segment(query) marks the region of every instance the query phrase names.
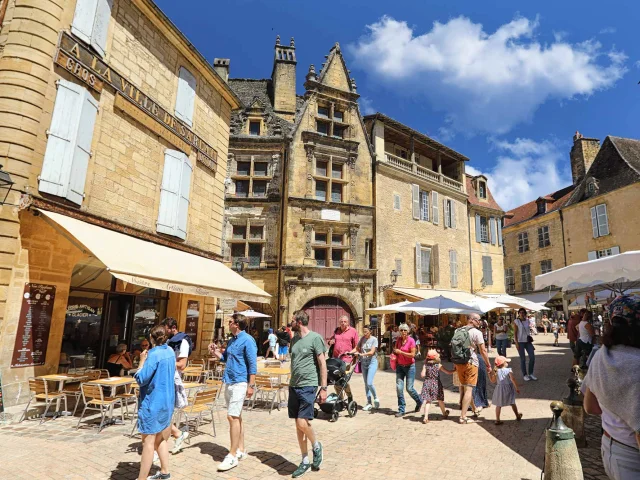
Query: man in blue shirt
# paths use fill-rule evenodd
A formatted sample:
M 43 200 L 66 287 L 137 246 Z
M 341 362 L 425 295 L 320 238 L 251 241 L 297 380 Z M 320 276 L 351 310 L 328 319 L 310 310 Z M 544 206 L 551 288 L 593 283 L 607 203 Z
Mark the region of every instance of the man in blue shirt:
M 235 313 L 229 321 L 229 329 L 232 336 L 228 343 L 225 351 L 221 353 L 216 344 L 209 345 L 209 352 L 219 358 L 226 363 L 223 379 L 225 390 L 225 398 L 228 410 L 227 416 L 230 426 L 230 438 L 231 444 L 229 453 L 217 467 L 218 471 L 226 471 L 237 466 L 239 461 L 247 457 L 244 445 L 244 435 L 242 419 L 241 415 L 245 398 L 253 396 L 255 385 L 255 378 L 257 371 L 257 346 L 253 337 L 246 333 L 247 321 L 243 315 Z

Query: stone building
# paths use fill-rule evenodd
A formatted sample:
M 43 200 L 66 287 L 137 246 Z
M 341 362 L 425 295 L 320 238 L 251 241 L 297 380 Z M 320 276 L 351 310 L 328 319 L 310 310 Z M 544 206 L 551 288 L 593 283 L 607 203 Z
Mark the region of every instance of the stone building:
M 313 329 L 328 337 L 337 325 L 339 316 L 345 312 L 360 328 L 364 310 L 373 300 L 373 284 L 375 273 L 372 262 L 373 216 L 371 153 L 358 107 L 355 81 L 350 76 L 338 44 L 332 47 L 319 73 L 312 65 L 307 73 L 304 96 L 296 95 L 296 54 L 294 40 L 284 46 L 278 37 L 274 50 L 274 64 L 271 79 L 229 79 L 229 85 L 243 101 L 244 109 L 233 116 L 224 228 L 225 236 L 224 257 L 230 266 L 243 270 L 245 276 L 274 295 L 269 312 L 279 324 L 287 322 L 294 310 L 303 309 L 310 314 Z
M 517 294 L 522 294 L 536 301 L 545 301 L 550 298 L 559 309 L 562 301 L 557 292 L 542 292 L 526 295 L 533 291 L 535 276 L 569 265 L 640 248 L 640 227 L 631 219 L 635 208 L 640 204 L 640 140 L 608 136 L 601 145 L 598 139 L 586 138 L 576 131 L 570 155 L 573 184 L 507 212 L 503 231 L 505 246 L 505 274 L 507 289 Z
M 171 314 L 194 339 L 197 354 L 213 336 L 216 297 L 267 299 L 268 295 L 221 264 L 222 219 L 231 113 L 241 102 L 214 69 L 151 0 L 101 0 L 91 1 L 36 0 L 28 2 L 5 2 L 1 23 L 0 88 L 3 92 L 0 143 L 4 168 L 15 184 L 0 212 L 0 373 L 4 383 L 67 368 L 102 366 L 120 342 L 133 351 L 159 320 Z M 10 386 L 5 398 L 13 398 Z

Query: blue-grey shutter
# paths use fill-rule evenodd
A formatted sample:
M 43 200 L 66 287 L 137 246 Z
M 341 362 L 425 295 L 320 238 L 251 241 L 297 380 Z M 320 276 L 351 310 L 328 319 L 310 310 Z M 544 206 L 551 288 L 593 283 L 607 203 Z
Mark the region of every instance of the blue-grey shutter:
M 458 283 L 457 260 L 457 254 L 455 250 L 450 250 L 450 277 L 451 287 L 453 288 L 457 287 Z
M 617 246 L 613 246 L 615 247 L 611 247 L 611 249 L 612 255 L 616 255 L 620 254 L 620 248 Z
M 433 224 L 438 225 L 439 223 L 439 217 L 438 196 L 438 192 L 434 191 L 432 191 L 432 218 Z
M 177 223 L 181 192 L 181 178 L 184 153 L 176 150 L 167 149 L 165 153 L 160 202 L 157 224 L 157 232 L 174 236 L 178 236 L 177 228 Z
M 420 220 L 420 190 L 418 184 L 412 184 L 411 189 L 412 187 L 412 209 L 413 219 Z
M 588 260 L 593 260 L 597 259 L 597 255 L 596 251 L 589 251 L 588 254 Z
M 69 181 L 69 188 L 66 197 L 71 202 L 81 205 L 84 197 L 84 191 L 89 161 L 91 154 L 91 146 L 98 109 L 98 103 L 88 90 L 84 89 L 84 93 L 73 155 L 71 166 Z
M 104 59 L 106 51 L 107 36 L 111 13 L 113 0 L 98 0 L 91 39 L 91 45 Z M 82 2 L 82 0 L 78 0 L 78 4 Z
M 193 115 L 195 103 L 196 89 L 196 78 L 186 68 L 181 67 L 179 72 L 178 87 L 175 110 L 176 116 L 190 127 L 193 127 Z
M 445 228 L 451 228 L 450 215 L 450 205 L 447 198 L 443 198 L 443 209 L 444 215 L 443 224 Z
M 479 214 L 475 214 L 475 230 L 476 242 L 480 243 L 481 241 L 481 218 Z
M 186 239 L 189 206 L 190 202 L 190 192 L 192 172 L 193 169 L 190 161 L 187 155 L 183 154 L 182 164 L 180 196 L 178 208 L 177 221 L 176 230 L 177 228 L 177 236 L 183 239 Z
M 454 200 L 450 200 L 450 207 L 451 223 L 450 227 L 456 229 L 456 201 Z
M 488 259 L 487 260 L 487 264 L 488 280 L 485 282 L 489 285 L 493 285 L 492 270 L 492 257 L 488 256 L 484 258 Z
M 113 0 L 77 0 L 76 6 L 72 23 L 71 28 L 72 33 L 85 42 L 93 47 L 100 56 L 105 57 L 108 27 L 111 15 Z
M 420 243 L 416 243 L 415 266 L 416 264 L 416 282 L 417 284 L 422 283 L 421 266 L 421 247 Z
M 502 236 L 502 219 L 500 218 L 496 218 L 498 234 L 497 235 L 498 246 L 502 246 L 502 241 L 503 243 Z
M 601 204 L 596 206 L 598 229 L 599 236 L 604 236 L 609 234 L 608 218 L 606 204 Z
M 490 243 L 494 245 L 496 244 L 497 230 L 496 225 L 496 221 L 495 217 L 490 217 L 490 234 L 491 236 Z
M 592 226 L 593 238 L 598 238 L 599 235 L 598 230 L 598 221 L 597 216 L 596 207 L 592 207 L 590 210 L 591 216 Z

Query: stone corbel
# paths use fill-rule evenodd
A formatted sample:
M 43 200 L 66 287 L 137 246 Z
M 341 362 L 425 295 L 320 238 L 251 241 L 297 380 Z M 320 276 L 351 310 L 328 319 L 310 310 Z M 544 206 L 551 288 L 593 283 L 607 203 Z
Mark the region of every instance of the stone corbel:
M 351 169 L 355 169 L 355 164 L 357 159 L 357 155 L 349 155 L 348 160 L 347 158 L 347 163 Z
M 307 144 L 304 147 L 306 152 L 307 160 L 308 162 L 312 162 L 314 158 L 315 150 L 315 145 Z

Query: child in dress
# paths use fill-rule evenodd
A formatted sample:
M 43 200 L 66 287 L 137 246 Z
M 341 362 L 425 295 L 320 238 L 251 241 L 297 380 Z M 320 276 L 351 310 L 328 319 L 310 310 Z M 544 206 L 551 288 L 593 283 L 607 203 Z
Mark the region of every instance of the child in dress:
M 512 372 L 512 369 L 507 367 L 510 360 L 501 355 L 495 358 L 495 369 L 490 372 L 489 376 L 492 383 L 497 383 L 493 395 L 492 402 L 496 409 L 496 419 L 495 424 L 500 426 L 503 422 L 500 419 L 501 407 L 506 406 L 511 406 L 516 416 L 516 420 L 520 421 L 523 413 L 519 413 L 515 401 L 515 394 L 520 392 Z
M 450 411 L 445 409 L 444 398 L 444 390 L 439 375 L 439 370 L 452 375 L 455 372 L 445 369 L 441 364 L 441 360 L 436 350 L 430 349 L 427 354 L 423 368 L 420 376 L 424 378 L 424 382 L 420 397 L 424 411 L 423 423 L 429 423 L 428 415 L 431 402 L 437 401 L 444 418 L 448 418 Z
M 553 318 L 551 325 L 551 329 L 554 336 L 554 346 L 559 346 L 558 342 L 559 336 L 559 327 L 557 321 Z

